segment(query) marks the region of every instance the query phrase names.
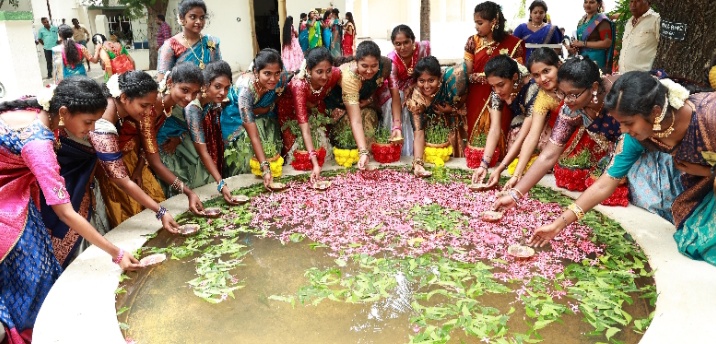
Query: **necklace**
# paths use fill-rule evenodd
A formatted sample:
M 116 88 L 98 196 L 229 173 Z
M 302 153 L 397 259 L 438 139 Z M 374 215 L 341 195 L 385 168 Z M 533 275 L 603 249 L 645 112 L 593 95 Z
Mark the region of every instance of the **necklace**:
M 545 22 L 543 22 L 539 25 L 535 25 L 534 23 L 530 22 L 530 26 L 534 27 L 532 28 L 538 29 L 542 28 L 545 24 Z
M 481 41 L 481 49 L 487 49 L 488 56 L 489 55 L 491 55 L 494 51 L 495 47 L 493 45 L 497 42 L 495 41 L 490 41 L 488 42 L 486 38 L 483 37 Z
M 658 138 L 665 138 L 669 136 L 674 132 L 675 128 L 674 129 L 675 121 L 675 115 L 672 110 L 672 122 L 669 128 L 668 128 L 661 132 L 656 132 L 651 136 Z
M 601 115 L 602 108 L 603 110 L 604 103 L 602 103 L 599 109 L 595 111 L 594 121 L 595 120 Z M 586 107 L 585 109 L 585 112 L 587 112 L 586 110 L 589 109 L 595 110 L 594 109 Z
M 310 90 L 313 96 L 319 96 L 323 90 L 323 89 L 325 85 L 320 87 L 318 90 L 315 90 L 312 85 L 310 81 L 309 80 L 308 85 Z
M 187 47 L 192 53 L 192 54 L 199 62 L 198 67 L 203 70 L 205 67 L 205 65 L 203 61 L 204 60 L 205 52 L 204 45 L 200 43 L 201 47 L 201 58 L 198 57 L 188 42 L 188 41 L 183 33 L 182 34 L 182 38 L 184 42 L 184 43 Z M 201 43 L 203 36 L 200 36 L 200 38 L 198 42 Z
M 410 76 L 412 75 L 414 71 L 415 61 L 415 47 L 414 45 L 414 50 L 412 54 L 411 55 L 410 66 L 407 65 L 404 60 L 403 57 L 398 54 L 397 54 L 404 67 L 407 71 L 408 75 Z
M 170 117 L 171 115 L 171 113 L 167 113 L 166 107 L 164 99 L 164 96 L 161 97 L 162 108 L 163 112 L 166 117 Z

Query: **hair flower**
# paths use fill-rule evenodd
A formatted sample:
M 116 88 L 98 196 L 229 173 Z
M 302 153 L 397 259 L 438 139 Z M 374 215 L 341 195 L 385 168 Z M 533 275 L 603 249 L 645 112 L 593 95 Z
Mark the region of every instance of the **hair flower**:
M 36 99 L 38 103 L 44 111 L 50 111 L 50 102 L 54 96 L 54 92 L 56 87 L 55 85 L 49 85 L 44 88 L 37 94 Z
M 115 98 L 119 97 L 122 93 L 119 84 L 118 80 L 118 76 L 119 75 L 115 74 L 110 77 L 106 83 L 106 85 L 112 97 Z
M 667 89 L 668 101 L 674 109 L 678 109 L 684 106 L 686 100 L 690 94 L 688 90 L 681 85 L 677 83 L 670 79 L 661 79 L 660 81 Z
M 167 89 L 167 81 L 171 73 L 170 71 L 165 74 L 163 79 L 159 82 L 158 87 L 158 91 L 161 93 L 165 93 L 165 92 Z

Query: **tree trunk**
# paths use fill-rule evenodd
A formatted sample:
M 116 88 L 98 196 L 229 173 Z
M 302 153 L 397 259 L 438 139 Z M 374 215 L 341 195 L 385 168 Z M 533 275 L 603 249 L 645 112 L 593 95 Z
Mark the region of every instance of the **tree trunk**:
M 653 0 L 652 4 L 658 11 L 662 20 L 674 23 L 683 23 L 687 25 L 685 39 L 681 41 L 668 38 L 661 36 L 654 64 L 654 68 L 664 69 L 668 74 L 689 79 L 701 83 L 708 84 L 707 75 L 705 68 L 716 48 L 716 19 L 716 7 L 711 0 L 684 0 L 680 1 L 664 0 Z
M 158 54 L 157 36 L 158 26 L 156 22 L 158 14 L 165 14 L 168 6 L 168 0 L 158 0 L 146 5 L 147 17 L 148 15 L 147 24 L 148 39 L 149 47 L 149 70 L 157 70 Z M 171 18 L 167 19 L 171 21 Z
M 430 40 L 430 0 L 421 0 L 420 15 L 420 41 Z

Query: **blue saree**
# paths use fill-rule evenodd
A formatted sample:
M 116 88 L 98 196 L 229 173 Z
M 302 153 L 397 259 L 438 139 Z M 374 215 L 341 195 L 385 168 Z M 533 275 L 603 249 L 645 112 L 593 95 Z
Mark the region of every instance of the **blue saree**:
M 177 63 L 188 62 L 198 65 L 203 70 L 205 65 L 211 62 L 221 60 L 222 58 L 220 50 L 220 42 L 218 38 L 208 35 L 203 35 L 201 39 L 190 48 L 188 48 L 176 38 L 172 37 L 165 41 L 158 51 L 158 58 L 157 71 L 161 74 L 165 74 L 170 71 Z
M 602 71 L 607 74 L 611 73 L 613 56 L 613 51 L 615 40 L 615 30 L 613 24 L 604 13 L 599 13 L 592 16 L 589 21 L 585 21 L 585 16 L 580 21 L 577 28 L 577 39 L 584 42 L 591 41 L 599 41 L 610 37 L 612 44 L 608 49 L 603 49 L 581 48 L 579 53 L 583 56 L 586 56 L 595 61 Z M 603 20 L 608 24 L 608 29 L 600 29 L 599 27 Z
M 527 23 L 522 23 L 514 31 L 513 35 L 523 40 L 527 44 L 561 44 L 563 39 L 563 35 L 557 26 L 547 24 L 538 30 L 533 32 L 534 31 L 529 30 Z M 528 61 L 531 53 L 535 48 L 526 48 L 526 61 Z

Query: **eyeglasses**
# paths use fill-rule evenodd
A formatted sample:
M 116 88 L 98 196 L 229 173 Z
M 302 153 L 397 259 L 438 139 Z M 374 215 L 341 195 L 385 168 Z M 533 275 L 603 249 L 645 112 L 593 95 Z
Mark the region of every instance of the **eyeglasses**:
M 566 95 L 566 94 L 560 91 L 555 91 L 555 95 L 561 100 L 563 100 L 566 102 L 570 102 L 570 103 L 574 102 L 586 92 L 589 88 L 586 88 L 578 94 L 570 94 Z

